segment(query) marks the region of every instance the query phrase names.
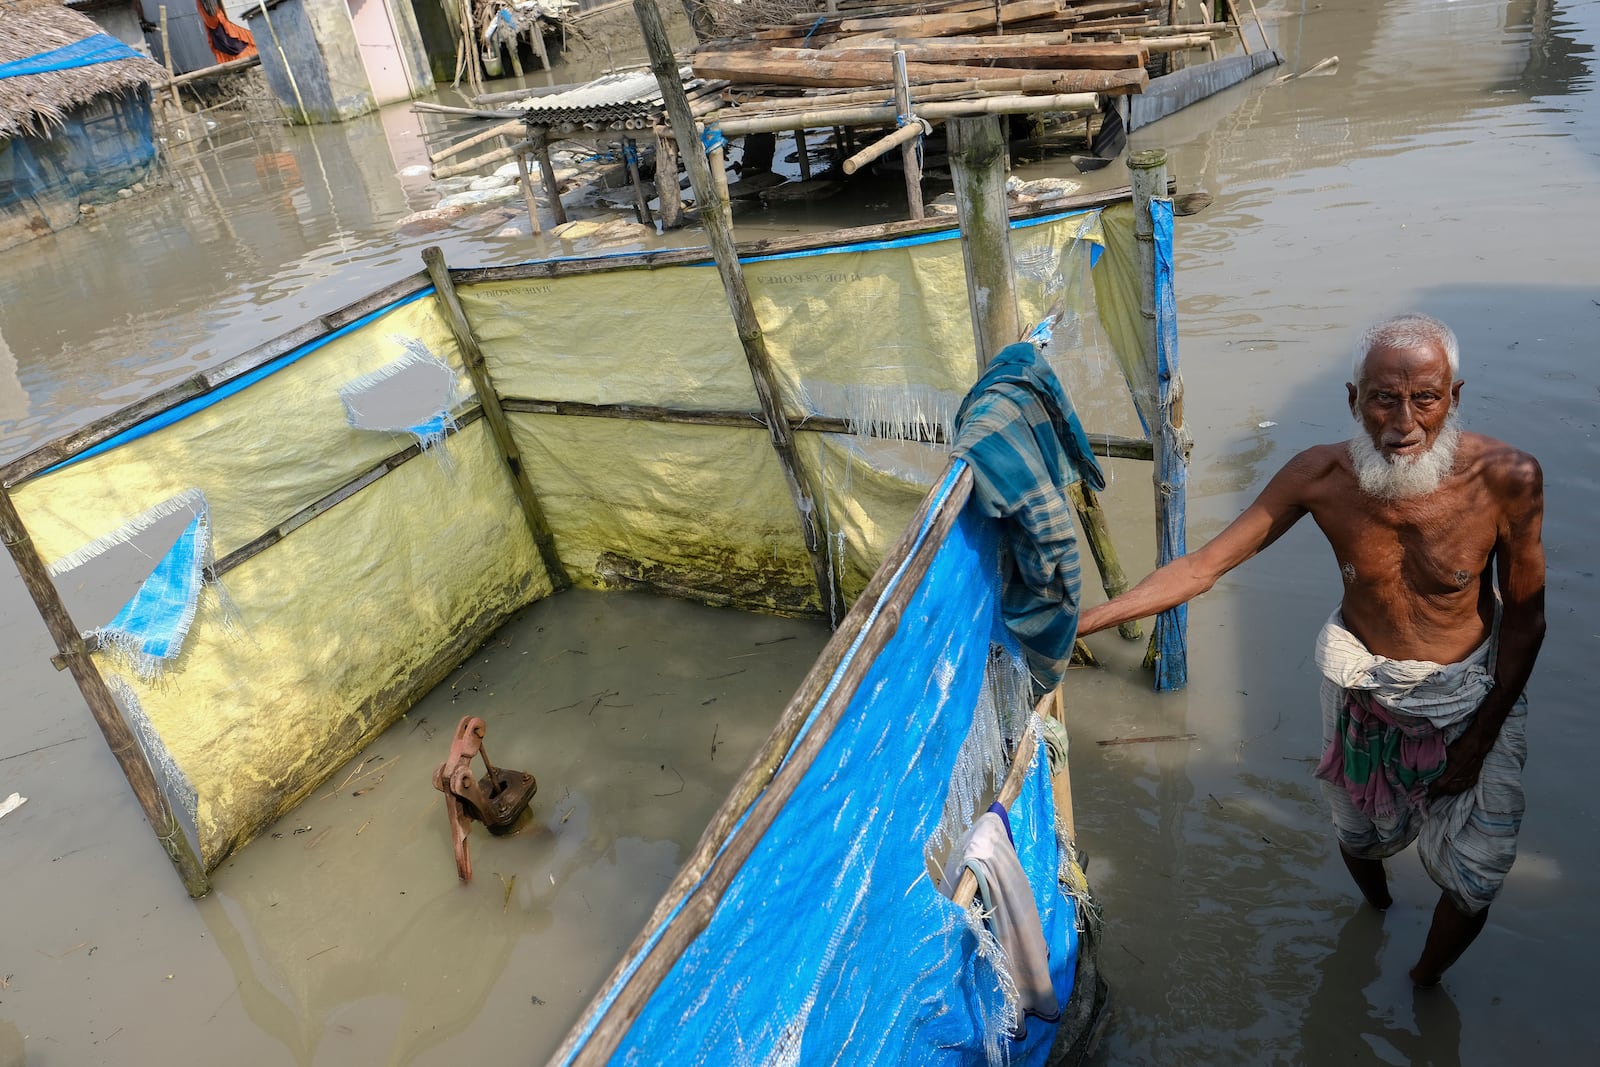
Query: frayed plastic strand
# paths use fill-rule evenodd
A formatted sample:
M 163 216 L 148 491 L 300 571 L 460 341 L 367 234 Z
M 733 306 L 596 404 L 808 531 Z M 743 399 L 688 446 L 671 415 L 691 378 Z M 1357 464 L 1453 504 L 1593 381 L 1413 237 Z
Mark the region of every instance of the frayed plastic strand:
M 115 530 L 86 544 L 49 565 L 47 569 L 50 576 L 56 577 L 99 557 L 109 550 L 125 544 L 163 519 L 185 510 L 197 513 L 203 512 L 207 507 L 203 493 L 198 489 L 189 489 L 156 505 L 147 511 L 126 520 Z

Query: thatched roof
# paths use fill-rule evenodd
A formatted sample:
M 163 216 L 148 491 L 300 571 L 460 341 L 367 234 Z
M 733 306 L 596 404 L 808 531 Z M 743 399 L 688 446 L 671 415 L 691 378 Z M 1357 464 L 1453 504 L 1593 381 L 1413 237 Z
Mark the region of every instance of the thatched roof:
M 141 57 L 46 73 L 0 78 L 0 138 L 65 126 L 66 112 L 104 92 L 122 92 L 146 83 L 164 84 L 168 76 L 162 65 Z M 89 17 L 64 8 L 62 0 L 0 0 L 0 63 L 24 59 L 103 32 Z

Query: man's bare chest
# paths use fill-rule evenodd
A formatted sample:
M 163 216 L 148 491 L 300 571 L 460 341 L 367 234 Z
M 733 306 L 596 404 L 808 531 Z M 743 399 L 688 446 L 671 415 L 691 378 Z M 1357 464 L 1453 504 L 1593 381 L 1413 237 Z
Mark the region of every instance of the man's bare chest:
M 1470 507 L 1409 508 L 1402 506 L 1379 511 L 1348 507 L 1315 516 L 1333 550 L 1345 585 L 1350 591 L 1365 590 L 1383 599 L 1391 595 L 1447 596 L 1474 590 L 1490 559 L 1497 538 L 1494 518 Z

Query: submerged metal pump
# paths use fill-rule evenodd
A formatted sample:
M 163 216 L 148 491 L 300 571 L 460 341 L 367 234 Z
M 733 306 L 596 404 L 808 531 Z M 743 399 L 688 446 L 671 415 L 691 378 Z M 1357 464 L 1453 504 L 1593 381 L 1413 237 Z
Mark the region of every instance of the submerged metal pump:
M 479 717 L 468 715 L 462 718 L 455 732 L 448 758 L 435 770 L 433 786 L 445 794 L 445 803 L 460 881 L 470 882 L 472 873 L 467 841 L 472 818 L 483 822 L 493 834 L 509 833 L 528 808 L 538 786 L 533 775 L 518 771 L 494 768 L 482 747 L 487 724 Z M 474 756 L 482 758 L 488 773 L 479 780 L 474 777 L 472 763 Z

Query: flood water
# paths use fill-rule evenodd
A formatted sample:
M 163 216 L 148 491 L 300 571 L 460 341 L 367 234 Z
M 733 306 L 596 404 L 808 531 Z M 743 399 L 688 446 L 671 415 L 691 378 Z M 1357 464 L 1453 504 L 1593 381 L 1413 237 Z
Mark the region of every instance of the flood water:
M 1534 452 L 1545 466 L 1550 630 L 1531 685 L 1526 810 L 1518 860 L 1480 938 L 1437 991 L 1414 993 L 1407 979 L 1437 894 L 1411 852 L 1389 864 L 1397 905 L 1382 917 L 1363 907 L 1338 860 L 1311 772 L 1319 740 L 1311 641 L 1341 590 L 1330 553 L 1308 522 L 1190 608 L 1190 687 L 1153 695 L 1137 647 L 1108 632 L 1091 639 L 1106 669 L 1072 673 L 1075 817 L 1107 924 L 1103 962 L 1117 1012 L 1096 1064 L 1589 1063 L 1599 1033 L 1584 968 L 1600 941 L 1587 891 L 1600 881 L 1589 759 L 1600 744 L 1582 664 L 1600 651 L 1594 529 L 1600 521 L 1600 369 L 1590 351 L 1600 318 L 1600 103 L 1593 84 L 1600 4 L 1535 0 L 1259 4 L 1289 73 L 1337 55 L 1336 73 L 1275 84 L 1273 72 L 1132 135 L 1132 148 L 1165 146 L 1182 189 L 1209 189 L 1215 203 L 1178 226 L 1178 282 L 1187 423 L 1195 438 L 1187 519 L 1191 546 L 1219 531 L 1299 448 L 1347 436 L 1348 343 L 1373 318 L 1415 308 L 1443 317 L 1461 336 L 1464 422 Z M 541 1060 L 633 933 L 725 787 L 824 639 L 817 627 L 644 599 L 571 594 L 535 608 L 297 811 L 219 870 L 211 897 L 191 903 L 152 837 L 69 678 L 49 668 L 49 638 L 9 566 L 0 569 L 0 797 L 17 790 L 30 800 L 0 822 L 0 1066 L 230 1060 L 243 1064 L 436 1063 L 470 1056 Z M 174 184 L 0 258 L 0 456 L 10 456 L 421 268 L 419 248 L 437 242 L 458 266 L 504 262 L 566 251 L 550 238 L 497 238 L 483 219 L 438 234 L 396 238 L 393 223 L 435 199 L 405 168 L 423 162 L 447 126 L 399 108 L 334 129 L 267 131 L 220 146 Z M 473 832 L 474 885 L 458 889 L 428 778 L 456 716 L 481 706 L 534 725 L 489 732 L 495 760 L 537 774 L 536 825 L 508 841 Z M 1153 556 L 1148 465 L 1114 462 L 1106 501 L 1129 572 L 1143 574 Z M 745 235 L 892 217 L 897 203 L 741 213 Z M 1086 367 L 1075 396 L 1091 429 L 1128 432 L 1130 412 L 1112 377 Z M 1193 741 L 1101 746 L 1102 739 L 1193 733 Z M 1059 159 L 1025 167 L 1024 177 L 1077 174 Z M 1116 164 L 1082 179 L 1092 187 L 1126 183 Z

